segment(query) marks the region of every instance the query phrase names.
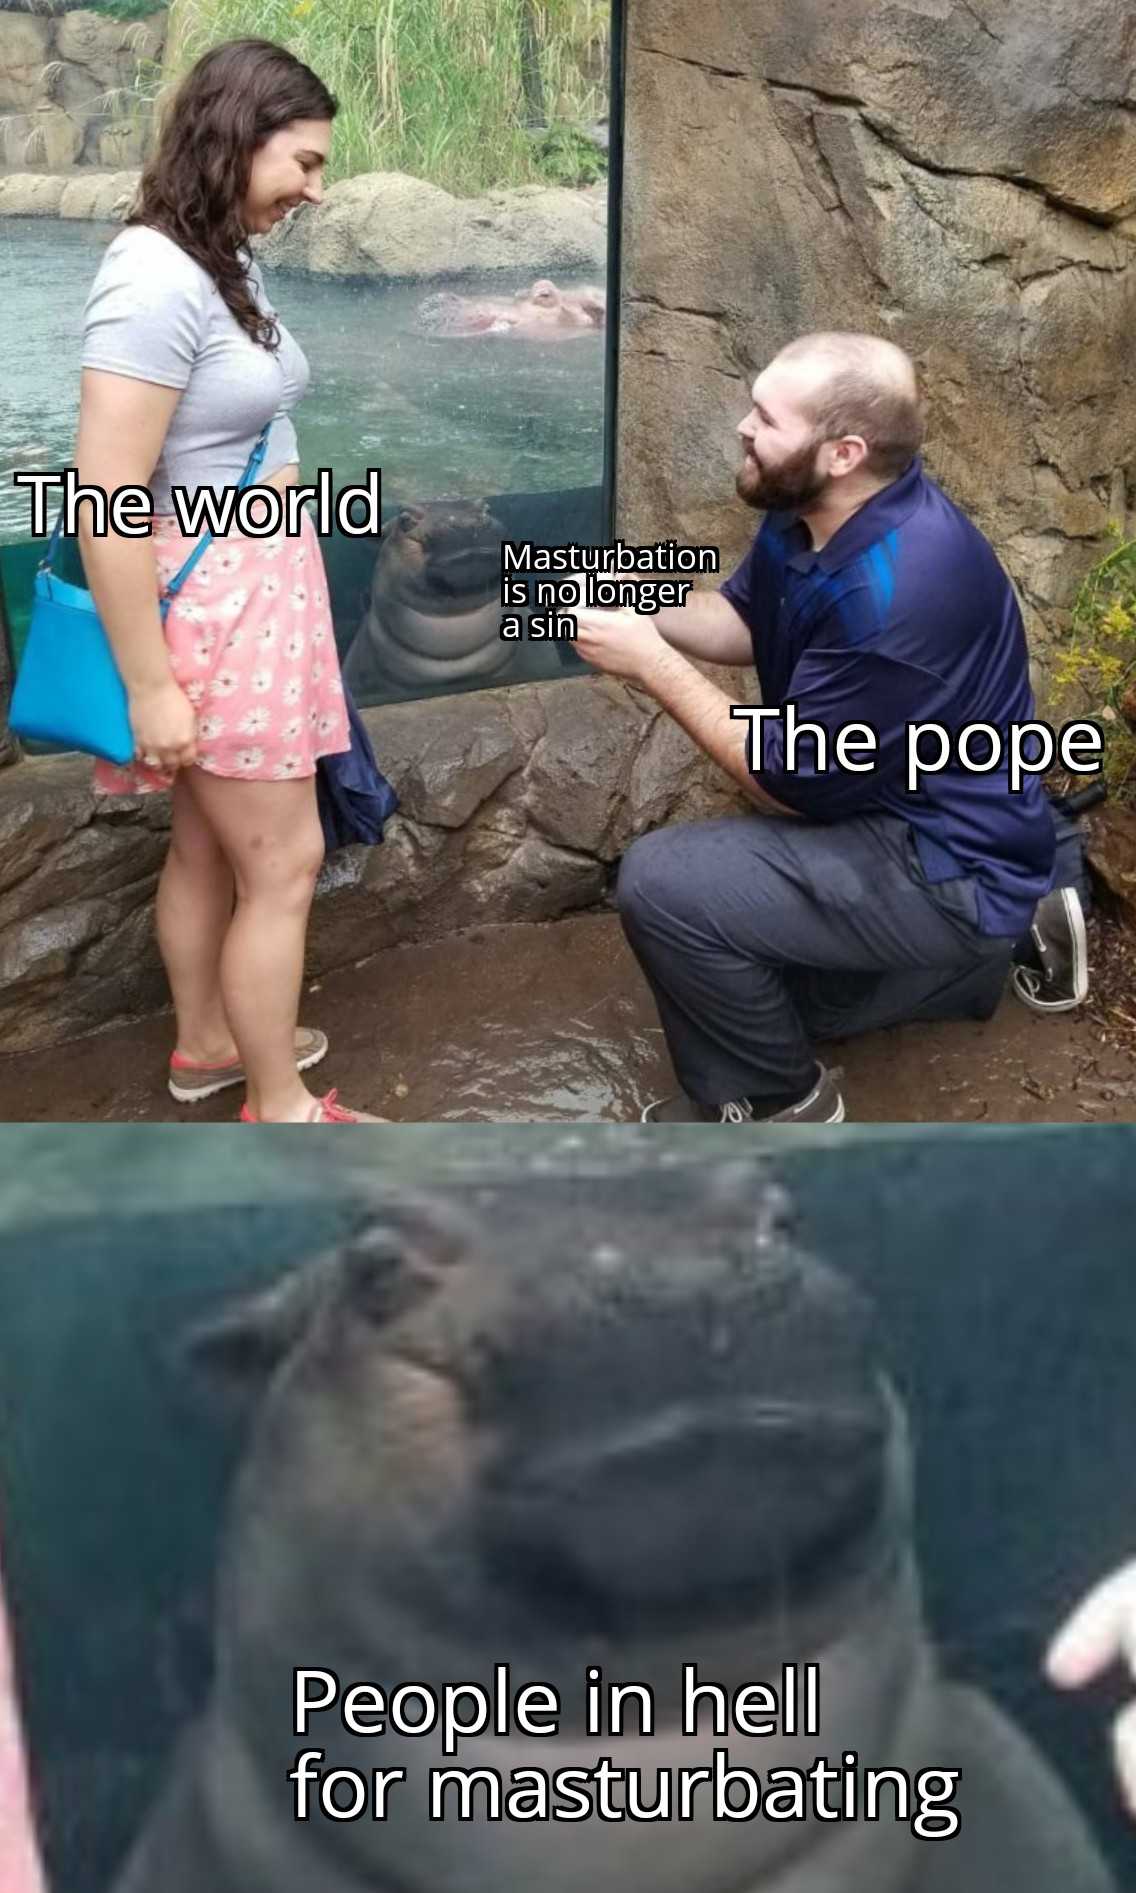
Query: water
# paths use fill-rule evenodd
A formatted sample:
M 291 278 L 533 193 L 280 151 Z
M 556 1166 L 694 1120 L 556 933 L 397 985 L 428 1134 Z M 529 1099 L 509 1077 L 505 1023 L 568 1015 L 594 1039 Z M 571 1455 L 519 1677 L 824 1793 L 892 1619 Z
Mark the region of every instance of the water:
M 414 311 L 432 285 L 353 283 L 276 271 L 266 276 L 274 303 L 310 359 L 313 381 L 297 416 L 304 479 L 329 466 L 338 486 L 357 480 L 368 466 L 382 467 L 383 508 L 446 494 L 474 498 L 509 493 L 547 493 L 598 486 L 602 475 L 604 340 L 597 332 L 554 344 L 501 338 L 436 340 L 414 333 Z M 10 484 L 13 471 L 57 470 L 73 461 L 79 395 L 82 311 L 103 250 L 116 225 L 0 217 L 0 261 L 9 334 L 0 381 L 0 544 L 30 540 L 31 494 Z M 462 282 L 462 293 L 510 294 L 529 279 L 499 273 Z

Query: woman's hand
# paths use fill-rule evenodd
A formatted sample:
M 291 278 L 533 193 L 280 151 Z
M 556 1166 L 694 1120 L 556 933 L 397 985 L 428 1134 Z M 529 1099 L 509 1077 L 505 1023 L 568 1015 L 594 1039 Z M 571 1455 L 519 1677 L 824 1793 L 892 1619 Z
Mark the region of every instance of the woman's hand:
M 138 759 L 169 774 L 194 764 L 197 753 L 196 730 L 196 710 L 172 676 L 160 684 L 129 693 L 129 713 Z
M 1078 1689 L 1121 1660 L 1136 1679 L 1136 1559 L 1108 1576 L 1086 1595 L 1059 1631 L 1047 1651 L 1046 1670 L 1050 1680 L 1059 1687 Z M 1113 1750 L 1121 1787 L 1130 1812 L 1136 1817 L 1136 1702 L 1132 1702 L 1117 1718 L 1113 1727 Z

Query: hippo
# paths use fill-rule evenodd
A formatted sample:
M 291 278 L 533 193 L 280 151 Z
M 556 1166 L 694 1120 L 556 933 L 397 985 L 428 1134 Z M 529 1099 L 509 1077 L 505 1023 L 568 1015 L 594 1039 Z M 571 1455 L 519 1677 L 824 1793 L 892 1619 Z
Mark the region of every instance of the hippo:
M 502 527 L 484 500 L 442 499 L 405 506 L 384 528 L 372 579 L 369 605 L 343 663 L 344 681 L 358 696 L 387 684 L 416 687 L 493 676 L 508 665 L 516 647 L 500 639 Z
M 633 1893 L 1117 1893 L 1083 1820 L 1038 1752 L 984 1696 L 941 1677 L 924 1624 L 912 1545 L 913 1460 L 902 1403 L 881 1367 L 871 1310 L 844 1279 L 800 1244 L 789 1199 L 759 1157 L 675 1159 L 674 1149 L 605 1155 L 571 1140 L 505 1172 L 483 1165 L 424 1191 L 376 1194 L 335 1249 L 203 1325 L 194 1348 L 251 1406 L 250 1434 L 228 1512 L 215 1607 L 215 1675 L 201 1721 L 187 1732 L 113 1891 L 120 1893 Z M 648 1802 L 678 1768 L 800 1771 L 853 1750 L 864 1765 L 905 1769 L 940 1818 L 955 1796 L 962 1828 L 942 1842 L 894 1816 L 886 1789 L 879 1820 L 718 1818 L 710 1791 L 681 1819 L 557 1819 L 488 1818 L 492 1782 L 543 1773 L 548 1788 L 604 1759 L 638 1778 Z M 716 1736 L 708 1708 L 688 1735 L 681 1714 L 690 1671 L 732 1699 L 745 1684 L 778 1685 L 772 1728 Z M 383 1772 L 383 1802 L 348 1820 L 309 1799 L 308 1769 Z M 651 1691 L 652 1725 L 634 1708 L 617 1734 L 587 1732 L 585 1678 Z M 480 1770 L 485 1797 L 430 1819 L 435 1769 Z M 453 1745 L 429 1718 L 430 1695 L 465 1685 L 467 1738 Z M 539 1730 L 518 1721 L 516 1691 L 534 1684 L 558 1710 Z M 357 1690 L 381 1691 L 386 1720 L 351 1724 L 343 1704 Z M 422 1698 L 406 1716 L 428 1733 L 396 1732 L 391 1698 L 412 1682 Z M 811 1667 L 820 1712 L 798 1727 L 798 1684 L 808 1693 Z M 468 1712 L 474 1688 L 499 1704 L 490 1728 Z
M 512 299 L 485 297 L 464 297 L 451 292 L 439 292 L 425 299 L 418 308 L 419 326 L 430 335 L 447 338 L 483 335 L 509 335 L 515 338 L 562 340 L 603 329 L 606 321 L 606 300 L 604 291 L 591 285 L 562 290 L 549 279 L 536 279 L 528 289 L 518 291 Z

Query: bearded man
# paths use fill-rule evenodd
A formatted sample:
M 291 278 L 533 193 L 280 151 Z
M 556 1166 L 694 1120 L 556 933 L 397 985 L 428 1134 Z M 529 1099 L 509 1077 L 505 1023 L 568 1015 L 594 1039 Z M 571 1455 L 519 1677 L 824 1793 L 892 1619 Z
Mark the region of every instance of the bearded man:
M 578 653 L 596 668 L 641 685 L 746 792 L 755 816 L 668 827 L 636 840 L 622 862 L 617 898 L 625 933 L 653 990 L 681 1093 L 647 1106 L 644 1122 L 842 1121 L 846 1111 L 835 1073 L 818 1063 L 811 1044 L 905 1021 L 991 1016 L 1012 965 L 1019 996 L 1039 1010 L 1068 1010 L 1087 995 L 1085 924 L 1075 888 L 1055 886 L 1056 832 L 1050 804 L 1037 774 L 1011 791 L 1007 764 L 978 774 L 951 764 L 907 790 L 908 725 L 935 721 L 954 734 L 975 722 L 1006 728 L 1034 719 L 1025 633 L 1014 589 L 988 541 L 923 470 L 921 402 L 913 362 L 889 340 L 825 332 L 791 342 L 756 379 L 744 421 L 738 497 L 767 514 L 746 557 L 723 585 L 649 617 L 627 610 L 578 612 Z M 762 705 L 823 727 L 828 755 L 803 736 L 787 769 L 784 723 L 733 717 L 731 701 L 688 660 L 756 668 Z M 835 733 L 850 723 L 866 724 L 877 740 L 870 770 L 834 766 Z

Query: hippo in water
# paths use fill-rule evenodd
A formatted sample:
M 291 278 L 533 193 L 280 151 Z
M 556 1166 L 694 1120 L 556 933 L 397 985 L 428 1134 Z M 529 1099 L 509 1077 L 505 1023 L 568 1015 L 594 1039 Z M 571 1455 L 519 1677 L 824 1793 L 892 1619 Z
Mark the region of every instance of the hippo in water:
M 911 1457 L 901 1403 L 881 1372 L 868 1312 L 854 1290 L 796 1244 L 784 1195 L 755 1158 L 674 1162 L 672 1153 L 543 1152 L 525 1169 L 458 1177 L 429 1196 L 377 1199 L 337 1251 L 218 1317 L 199 1344 L 258 1404 L 231 1506 L 216 1603 L 216 1675 L 203 1719 L 187 1735 L 114 1893 L 732 1893 L 1116 1893 L 1082 1819 L 1039 1754 L 985 1697 L 941 1680 L 923 1622 L 913 1558 Z M 908 1771 L 910 1820 L 885 1786 L 879 1819 L 797 1818 L 716 1818 L 713 1784 L 694 1792 L 685 1818 L 542 1818 L 486 1819 L 493 1782 L 540 1775 L 560 1808 L 567 1774 L 608 1762 L 639 1777 L 640 1806 L 683 1768 L 714 1774 L 717 1750 L 763 1783 L 769 1770 L 807 1774 L 818 1757 Z M 706 1709 L 694 1734 L 682 1733 L 683 1665 L 728 1694 L 755 1682 L 775 1691 L 772 1727 L 716 1736 Z M 390 1699 L 409 1682 L 430 1693 L 465 1684 L 458 1741 L 394 1728 Z M 632 1705 L 621 1733 L 587 1734 L 584 1681 L 590 1669 L 653 1693 L 653 1729 Z M 356 1770 L 369 1795 L 359 1818 L 337 1818 L 299 1786 L 299 1757 L 319 1771 Z M 459 1791 L 430 1819 L 435 1769 L 480 1770 L 469 1819 L 458 1820 Z M 513 1711 L 516 1689 L 539 1683 L 559 1701 L 555 1719 L 523 1732 Z M 783 1665 L 816 1677 L 818 1714 L 804 1726 Z M 503 1689 L 506 1713 L 483 1733 L 471 1692 Z M 345 1694 L 368 1686 L 363 1726 L 344 1715 Z M 375 1771 L 394 1769 L 379 1815 L 369 1798 Z M 406 1724 L 429 1723 L 429 1698 L 406 1707 Z M 953 1806 L 962 1827 L 940 1836 Z
M 417 687 L 491 676 L 509 664 L 515 647 L 499 637 L 502 608 L 500 599 L 502 527 L 484 500 L 443 499 L 406 506 L 384 526 L 373 576 L 369 605 L 343 664 L 344 681 L 358 696 L 387 684 Z
M 601 330 L 606 323 L 606 300 L 603 290 L 590 285 L 564 290 L 548 279 L 537 279 L 528 289 L 518 291 L 512 299 L 461 296 L 451 292 L 440 292 L 425 299 L 418 309 L 419 326 L 428 334 L 443 338 L 483 335 L 507 335 L 525 339 L 561 340 Z

